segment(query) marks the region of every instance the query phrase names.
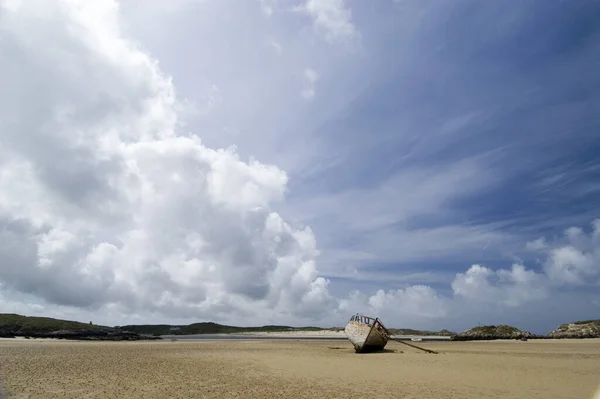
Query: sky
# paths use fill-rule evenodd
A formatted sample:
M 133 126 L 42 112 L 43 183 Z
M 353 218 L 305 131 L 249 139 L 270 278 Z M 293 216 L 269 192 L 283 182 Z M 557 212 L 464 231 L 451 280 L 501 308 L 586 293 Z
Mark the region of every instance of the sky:
M 507 0 L 503 2 L 395 0 L 171 0 L 94 0 L 0 0 L 0 312 L 58 317 L 111 325 L 210 321 L 239 325 L 271 324 L 341 326 L 356 312 L 380 317 L 388 327 L 464 330 L 479 324 L 508 324 L 542 334 L 570 321 L 600 317 L 600 63 L 600 5 L 597 1 Z

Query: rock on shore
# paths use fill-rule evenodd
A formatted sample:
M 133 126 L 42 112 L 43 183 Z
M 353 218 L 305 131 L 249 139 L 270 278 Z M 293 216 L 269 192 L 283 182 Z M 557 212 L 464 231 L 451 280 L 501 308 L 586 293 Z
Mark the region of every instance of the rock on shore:
M 600 338 L 600 320 L 587 320 L 564 324 L 547 334 L 549 338 Z
M 451 337 L 451 340 L 456 341 L 483 340 L 508 339 L 512 339 L 533 338 L 537 336 L 529 332 L 520 330 L 515 327 L 506 325 L 490 325 L 488 326 L 478 326 Z

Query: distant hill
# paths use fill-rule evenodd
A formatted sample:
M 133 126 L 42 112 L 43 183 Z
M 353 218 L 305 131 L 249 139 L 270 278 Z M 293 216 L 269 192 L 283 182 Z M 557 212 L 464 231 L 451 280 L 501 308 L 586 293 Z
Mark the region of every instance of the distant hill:
M 135 332 L 139 334 L 157 335 L 184 335 L 246 333 L 302 331 L 321 331 L 326 330 L 343 331 L 343 328 L 324 328 L 308 326 L 309 327 L 295 327 L 276 325 L 268 325 L 257 327 L 244 327 L 224 325 L 211 322 L 202 322 L 188 325 L 168 325 L 164 324 L 150 325 L 129 325 L 118 327 L 123 330 Z M 442 336 L 450 336 L 455 334 L 447 330 L 435 331 L 426 331 L 411 329 L 393 329 L 388 329 L 392 335 Z
M 93 330 L 116 331 L 114 328 L 73 321 L 64 320 L 45 317 L 34 317 L 15 314 L 0 314 L 0 333 L 3 331 L 10 331 L 18 334 L 53 331 L 64 330 Z
M 223 325 L 211 322 L 201 322 L 187 325 L 168 325 L 164 324 L 150 325 L 128 325 L 119 327 L 120 330 L 135 332 L 139 334 L 158 335 L 187 335 L 210 334 L 223 334 L 234 333 L 257 332 L 270 332 L 293 331 L 320 331 L 326 329 L 317 327 L 295 327 L 275 325 L 268 325 L 257 327 L 242 327 Z
M 146 339 L 150 336 L 243 333 L 310 331 L 321 331 L 325 330 L 342 331 L 344 328 L 296 327 L 277 325 L 268 325 L 256 327 L 244 327 L 224 325 L 211 322 L 203 322 L 186 325 L 153 324 L 145 325 L 129 325 L 112 327 L 74 321 L 43 317 L 33 317 L 16 314 L 0 314 L 0 337 L 12 337 L 16 336 L 62 338 L 73 339 L 127 340 Z M 585 320 L 564 324 L 543 336 L 520 330 L 515 327 L 506 325 L 491 325 L 474 327 L 461 333 L 457 334 L 447 330 L 436 331 L 420 330 L 404 328 L 392 328 L 388 329 L 392 335 L 437 336 L 450 336 L 454 341 L 532 338 L 600 338 L 600 320 Z
M 245 327 L 225 325 L 212 322 L 202 322 L 185 325 L 153 324 L 143 325 L 128 325 L 112 327 L 46 317 L 34 317 L 15 314 L 0 314 L 0 336 L 42 336 L 57 335 L 58 332 L 82 335 L 120 334 L 129 333 L 152 336 L 169 335 L 225 334 L 234 333 L 304 331 L 314 331 L 331 330 L 340 331 L 344 328 L 323 328 L 311 326 L 295 327 L 280 325 L 269 325 L 254 327 Z M 452 335 L 450 331 L 444 330 L 439 332 L 408 329 L 389 329 L 393 335 Z
M 477 340 L 510 339 L 518 339 L 522 338 L 531 339 L 549 339 L 572 338 L 600 338 L 600 320 L 584 320 L 563 324 L 546 335 L 536 335 L 529 332 L 520 330 L 512 326 L 502 325 L 496 326 L 492 325 L 488 326 L 479 326 L 452 336 L 451 339 L 456 341 Z
M 600 338 L 600 320 L 587 320 L 583 321 L 578 321 L 561 325 L 556 329 L 547 334 L 549 338 Z
M 474 327 L 459 334 L 451 336 L 451 339 L 455 341 L 482 340 L 510 339 L 533 338 L 537 336 L 529 332 L 520 330 L 515 327 L 506 325 L 488 325 L 486 326 L 482 326 Z
M 20 336 L 24 337 L 43 338 L 75 339 L 82 340 L 131 340 L 148 339 L 135 333 L 131 333 L 110 327 L 78 322 L 44 317 L 32 317 L 15 314 L 0 314 L 0 337 L 13 337 Z

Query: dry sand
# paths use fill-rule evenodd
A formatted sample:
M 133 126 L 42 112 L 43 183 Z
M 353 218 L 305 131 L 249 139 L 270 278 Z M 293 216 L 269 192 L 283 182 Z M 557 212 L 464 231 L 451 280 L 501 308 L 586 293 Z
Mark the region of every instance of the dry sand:
M 441 351 L 438 355 L 424 353 L 395 342 L 388 343 L 387 352 L 361 355 L 354 353 L 349 343 L 344 341 L 232 341 L 98 342 L 79 342 L 40 340 L 1 340 L 0 345 L 0 379 L 9 397 L 24 398 L 66 397 L 71 398 L 191 398 L 195 397 L 228 398 L 262 398 L 279 397 L 302 398 L 554 398 L 591 398 L 600 383 L 600 340 L 568 340 L 420 343 L 425 347 Z

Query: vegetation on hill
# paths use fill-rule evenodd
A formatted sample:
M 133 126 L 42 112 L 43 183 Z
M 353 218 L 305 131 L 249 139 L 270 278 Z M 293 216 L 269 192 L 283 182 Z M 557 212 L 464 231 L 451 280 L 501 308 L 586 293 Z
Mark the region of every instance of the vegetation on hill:
M 130 340 L 150 339 L 150 337 L 145 337 L 135 333 L 122 331 L 114 328 L 86 323 L 43 317 L 29 317 L 16 314 L 0 314 L 0 337 L 15 337 L 17 336 L 39 338 L 50 338 L 84 340 L 109 340 L 113 341 Z
M 583 321 L 578 321 L 561 325 L 556 329 L 547 334 L 549 338 L 600 338 L 600 320 L 587 320 Z
M 485 326 L 480 326 L 474 327 L 459 334 L 452 336 L 452 340 L 460 341 L 469 340 L 483 340 L 506 339 L 514 339 L 529 338 L 536 337 L 532 333 L 520 330 L 515 327 L 506 325 L 487 325 Z
M 583 324 L 589 324 L 596 325 L 600 326 L 600 319 L 596 320 L 592 320 L 578 321 L 573 322 L 572 324 L 580 325 Z
M 115 331 L 115 329 L 108 327 L 74 321 L 63 320 L 45 317 L 36 317 L 24 316 L 16 314 L 0 314 L 0 331 L 5 330 L 5 331 L 9 330 L 15 333 L 43 332 L 65 330 L 94 330 Z

